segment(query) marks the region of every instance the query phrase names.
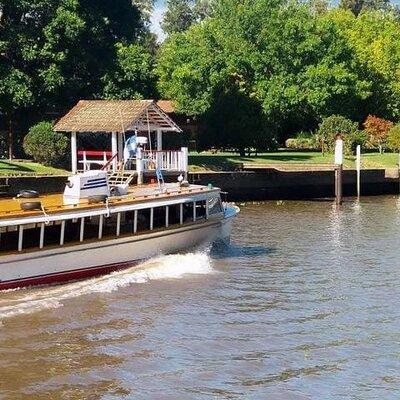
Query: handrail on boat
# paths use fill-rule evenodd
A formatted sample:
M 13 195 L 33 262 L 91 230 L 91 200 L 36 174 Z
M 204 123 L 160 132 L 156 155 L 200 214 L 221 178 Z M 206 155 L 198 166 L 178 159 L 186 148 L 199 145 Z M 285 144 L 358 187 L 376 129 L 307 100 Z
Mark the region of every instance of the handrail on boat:
M 109 166 L 110 166 L 113 161 L 118 155 L 118 153 L 115 153 L 107 162 L 107 163 L 102 166 L 100 170 L 104 171 L 105 169 L 106 171 Z

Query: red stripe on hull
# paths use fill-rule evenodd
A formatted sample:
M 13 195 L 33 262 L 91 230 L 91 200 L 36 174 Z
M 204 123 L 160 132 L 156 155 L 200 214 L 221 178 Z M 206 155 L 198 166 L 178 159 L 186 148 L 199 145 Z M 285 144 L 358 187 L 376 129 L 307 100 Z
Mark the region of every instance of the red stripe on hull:
M 0 290 L 3 290 L 19 288 L 30 286 L 55 284 L 86 279 L 96 276 L 103 275 L 119 270 L 129 268 L 139 261 L 126 263 L 106 265 L 104 266 L 94 267 L 68 271 L 46 275 L 26 278 L 3 282 L 0 282 Z

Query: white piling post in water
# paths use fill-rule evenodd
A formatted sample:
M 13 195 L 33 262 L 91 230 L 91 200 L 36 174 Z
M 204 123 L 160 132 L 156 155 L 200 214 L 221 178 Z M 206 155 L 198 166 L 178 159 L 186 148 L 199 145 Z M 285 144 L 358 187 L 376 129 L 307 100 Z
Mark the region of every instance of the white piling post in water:
M 357 145 L 356 152 L 356 160 L 357 178 L 357 198 L 360 199 L 360 195 L 361 189 L 360 181 L 361 163 L 361 146 L 359 145 Z
M 400 193 L 400 152 L 399 150 L 398 159 L 398 167 L 399 183 L 399 195 Z
M 341 134 L 337 134 L 335 138 L 335 151 L 334 155 L 335 173 L 335 190 L 336 204 L 339 205 L 342 203 L 342 181 L 343 159 L 343 142 Z

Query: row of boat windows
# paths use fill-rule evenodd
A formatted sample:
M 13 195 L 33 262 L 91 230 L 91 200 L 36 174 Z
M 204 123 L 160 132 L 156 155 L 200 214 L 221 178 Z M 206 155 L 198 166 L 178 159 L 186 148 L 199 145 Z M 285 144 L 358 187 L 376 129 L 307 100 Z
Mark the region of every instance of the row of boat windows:
M 87 217 L 61 221 L 54 221 L 48 224 L 42 223 L 0 228 L 0 252 L 21 251 L 26 249 L 43 248 L 50 246 L 61 245 L 99 239 L 116 237 L 126 235 L 132 235 L 161 228 L 166 228 L 176 225 L 180 225 L 205 219 L 212 215 L 222 212 L 222 206 L 219 197 L 206 200 L 138 210 L 115 213 L 107 217 L 103 215 Z

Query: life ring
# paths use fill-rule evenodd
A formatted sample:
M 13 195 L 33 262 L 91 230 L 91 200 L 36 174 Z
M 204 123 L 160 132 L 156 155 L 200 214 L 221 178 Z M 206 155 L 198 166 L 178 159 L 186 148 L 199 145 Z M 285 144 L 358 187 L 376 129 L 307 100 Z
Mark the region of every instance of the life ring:
M 37 198 L 39 197 L 39 193 L 37 191 L 33 190 L 21 190 L 17 196 L 17 197 L 22 198 Z
M 41 210 L 42 209 L 41 202 L 36 202 L 32 201 L 30 202 L 22 202 L 20 205 L 21 209 L 25 211 Z
M 106 202 L 106 201 L 108 197 L 107 195 L 93 195 L 88 197 L 88 203 L 91 204 L 98 203 L 102 203 Z

